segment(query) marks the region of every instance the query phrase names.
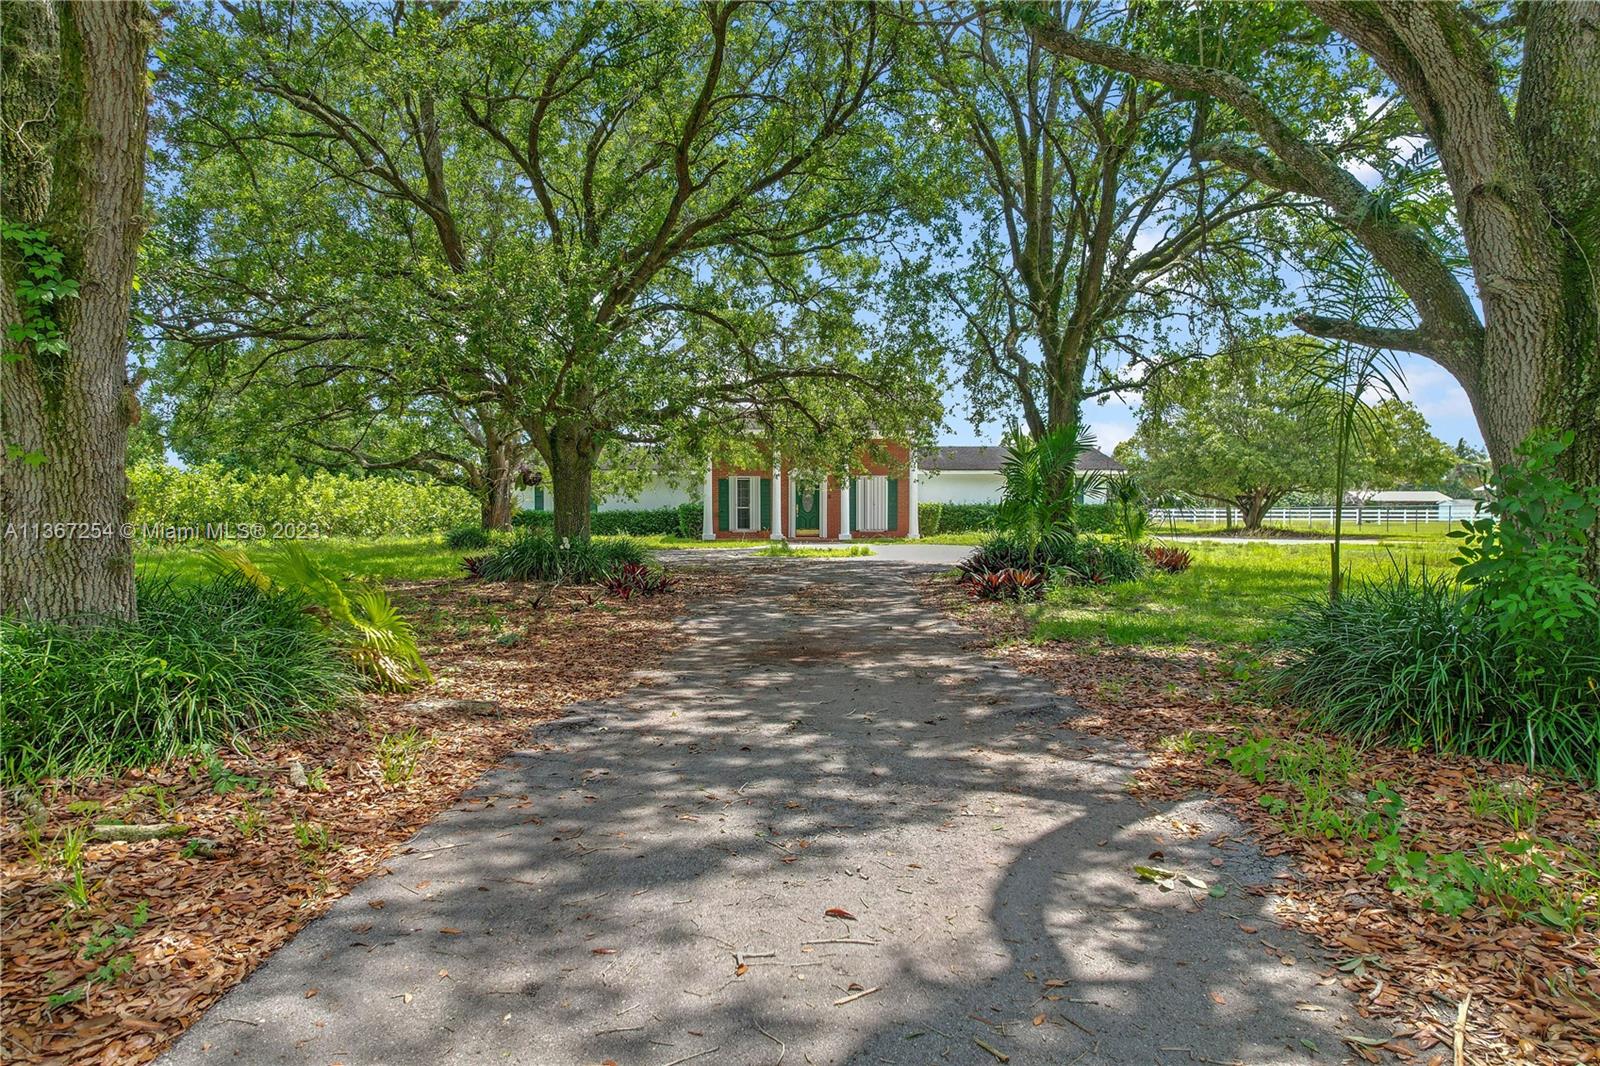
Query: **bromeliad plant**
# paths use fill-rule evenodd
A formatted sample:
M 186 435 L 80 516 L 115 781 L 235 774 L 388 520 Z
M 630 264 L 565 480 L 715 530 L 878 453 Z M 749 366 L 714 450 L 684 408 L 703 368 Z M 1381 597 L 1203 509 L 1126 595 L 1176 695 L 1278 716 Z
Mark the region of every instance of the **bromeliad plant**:
M 1007 567 L 995 570 L 969 571 L 963 579 L 968 590 L 975 598 L 987 600 L 1012 600 L 1037 599 L 1041 597 L 1047 584 L 1046 573 L 1037 569 L 1017 567 Z
M 620 599 L 628 599 L 635 595 L 654 595 L 671 591 L 674 584 L 673 580 L 663 571 L 641 563 L 627 562 L 605 581 L 605 587 L 608 593 Z
M 349 655 L 359 672 L 385 691 L 403 691 L 420 682 L 432 682 L 433 676 L 420 654 L 413 629 L 380 586 L 336 577 L 310 557 L 298 542 L 285 541 L 277 543 L 272 575 L 254 564 L 240 548 L 208 542 L 202 548 L 209 566 L 222 573 L 236 573 L 264 592 L 281 587 L 305 598 Z

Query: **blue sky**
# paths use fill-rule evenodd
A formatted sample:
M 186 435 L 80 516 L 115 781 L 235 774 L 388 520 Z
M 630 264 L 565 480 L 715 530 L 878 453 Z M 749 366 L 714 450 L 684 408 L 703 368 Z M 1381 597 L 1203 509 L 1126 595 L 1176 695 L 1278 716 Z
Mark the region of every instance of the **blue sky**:
M 1414 402 L 1428 421 L 1435 435 L 1453 447 L 1461 437 L 1477 447 L 1482 447 L 1482 437 L 1464 390 L 1446 371 L 1423 357 L 1399 353 L 1398 357 L 1405 374 L 1405 388 L 1401 396 Z M 1128 403 L 1113 399 L 1102 405 L 1090 404 L 1085 411 L 1086 419 L 1101 449 L 1109 452 L 1118 443 L 1132 435 L 1136 419 L 1137 397 L 1129 397 Z M 975 432 L 967 419 L 964 391 L 957 384 L 946 394 L 947 426 L 938 439 L 940 443 L 949 445 L 998 444 L 1005 427 L 997 422 L 985 425 L 982 432 Z

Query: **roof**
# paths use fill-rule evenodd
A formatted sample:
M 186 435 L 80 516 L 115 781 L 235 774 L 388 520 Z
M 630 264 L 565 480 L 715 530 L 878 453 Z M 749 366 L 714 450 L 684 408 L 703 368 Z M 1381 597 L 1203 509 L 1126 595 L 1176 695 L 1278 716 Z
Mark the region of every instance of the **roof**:
M 953 446 L 938 448 L 918 457 L 918 467 L 930 471 L 999 471 L 1006 455 L 1004 446 Z M 1088 448 L 1081 453 L 1075 468 L 1081 471 L 1091 470 L 1113 472 L 1125 471 L 1125 467 L 1098 449 Z
M 1392 490 L 1377 492 L 1365 498 L 1365 503 L 1388 504 L 1433 504 L 1443 502 L 1448 502 L 1451 498 L 1445 493 L 1433 490 Z

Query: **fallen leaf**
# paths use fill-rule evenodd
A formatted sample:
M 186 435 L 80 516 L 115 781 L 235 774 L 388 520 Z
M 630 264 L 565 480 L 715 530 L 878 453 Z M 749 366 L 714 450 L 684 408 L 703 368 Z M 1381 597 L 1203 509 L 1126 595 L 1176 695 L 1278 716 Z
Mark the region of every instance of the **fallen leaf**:
M 856 916 L 843 908 L 837 907 L 830 907 L 823 913 L 827 916 L 852 921 L 857 920 Z

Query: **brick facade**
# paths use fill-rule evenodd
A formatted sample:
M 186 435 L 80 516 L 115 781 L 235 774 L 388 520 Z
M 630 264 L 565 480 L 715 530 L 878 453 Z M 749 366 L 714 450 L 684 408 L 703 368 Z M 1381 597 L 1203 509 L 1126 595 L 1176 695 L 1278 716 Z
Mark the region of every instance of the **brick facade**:
M 783 525 L 780 532 L 785 538 L 805 540 L 820 537 L 821 533 L 794 534 L 793 493 L 796 482 L 815 484 L 815 480 L 785 468 L 774 482 L 772 466 L 736 467 L 714 462 L 711 470 L 712 508 L 714 537 L 719 540 L 765 540 L 771 537 L 771 522 L 781 514 Z M 858 456 L 852 473 L 857 477 L 883 476 L 889 479 L 893 498 L 889 505 L 890 528 L 881 531 L 851 530 L 852 540 L 903 538 L 909 535 L 912 493 L 909 448 L 904 444 L 881 440 Z M 839 477 L 830 476 L 820 503 L 827 519 L 823 528 L 829 541 L 840 539 L 842 519 L 847 519 Z M 737 508 L 735 478 L 755 478 L 755 504 L 760 510 L 757 530 L 735 530 Z M 857 527 L 860 522 L 861 500 L 856 492 Z M 760 507 L 761 500 L 768 500 L 767 506 Z

